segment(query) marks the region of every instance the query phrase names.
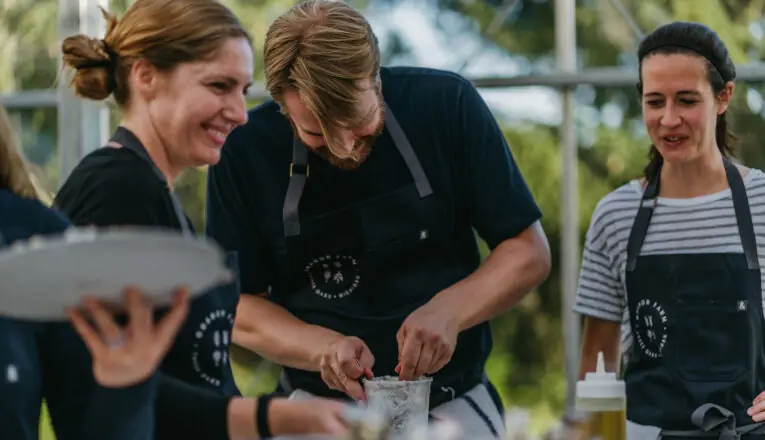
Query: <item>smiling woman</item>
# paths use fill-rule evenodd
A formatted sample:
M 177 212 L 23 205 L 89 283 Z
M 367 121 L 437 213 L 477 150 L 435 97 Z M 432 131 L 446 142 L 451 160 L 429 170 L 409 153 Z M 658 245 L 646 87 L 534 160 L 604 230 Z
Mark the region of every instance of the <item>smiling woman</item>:
M 216 0 L 136 0 L 120 20 L 104 12 L 109 25 L 103 40 L 77 34 L 62 41 L 63 62 L 75 71 L 72 83 L 79 96 L 100 101 L 112 95 L 122 111 L 123 120 L 106 147 L 88 154 L 70 174 L 53 203 L 76 225 L 152 227 L 192 235 L 196 233 L 172 190 L 178 175 L 187 168 L 218 163 L 224 141 L 234 128 L 247 122 L 245 97 L 253 75 L 252 39 L 232 12 Z M 229 361 L 229 348 L 239 295 L 236 281 L 204 293 L 190 304 L 189 316 L 164 362 L 157 401 L 156 439 L 194 439 L 257 438 L 261 436 L 342 430 L 338 417 L 343 406 L 330 402 L 324 405 L 295 402 L 246 399 L 239 396 Z M 268 410 L 274 426 L 256 425 L 256 409 Z M 237 272 L 237 254 L 230 253 L 228 260 L 232 271 Z
M 108 25 L 106 37 L 100 40 L 78 35 L 67 38 L 62 45 L 64 63 L 75 70 L 73 82 L 76 93 L 85 98 L 100 100 L 112 95 L 124 114 L 123 127 L 138 136 L 156 164 L 171 184 L 185 167 L 213 164 L 218 161 L 222 143 L 233 128 L 247 121 L 244 97 L 252 81 L 253 59 L 251 38 L 230 11 L 216 2 L 199 1 L 194 8 L 186 7 L 189 2 L 147 0 L 137 2 L 120 21 L 104 12 Z M 151 25 L 163 23 L 169 17 L 174 17 L 175 22 L 189 25 L 167 27 L 159 31 Z

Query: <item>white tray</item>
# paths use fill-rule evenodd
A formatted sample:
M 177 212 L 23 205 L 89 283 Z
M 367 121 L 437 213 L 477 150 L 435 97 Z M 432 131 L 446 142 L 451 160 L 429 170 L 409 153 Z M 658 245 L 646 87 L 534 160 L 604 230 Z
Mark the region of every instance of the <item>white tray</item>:
M 0 316 L 32 320 L 66 320 L 66 308 L 80 305 L 84 294 L 96 297 L 115 307 L 121 304 L 125 285 L 137 286 L 153 304 L 160 307 L 170 305 L 175 287 L 182 285 L 188 286 L 191 297 L 198 296 L 213 287 L 231 280 L 233 274 L 226 268 L 223 250 L 211 241 L 203 238 L 189 238 L 173 231 L 137 228 L 106 229 L 72 228 L 64 234 L 42 238 L 36 237 L 0 250 Z

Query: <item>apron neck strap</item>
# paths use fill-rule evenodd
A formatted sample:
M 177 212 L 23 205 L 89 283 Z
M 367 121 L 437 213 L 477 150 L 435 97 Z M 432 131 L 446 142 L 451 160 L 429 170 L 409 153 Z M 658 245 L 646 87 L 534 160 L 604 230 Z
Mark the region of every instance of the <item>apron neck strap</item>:
M 723 157 L 723 163 L 732 198 L 740 237 L 749 270 L 759 270 L 759 264 L 753 225 L 746 191 L 743 179 L 736 166 L 727 159 Z M 627 270 L 634 270 L 636 266 L 638 257 L 644 241 L 650 221 L 658 199 L 660 186 L 661 163 L 655 174 L 649 178 L 642 196 L 639 209 L 629 236 L 627 248 Z
M 136 154 L 141 160 L 150 165 L 153 172 L 166 186 L 171 199 L 174 211 L 182 229 L 182 233 L 186 236 L 192 236 L 191 228 L 178 199 L 175 193 L 170 188 L 164 175 L 156 165 L 139 139 L 129 129 L 119 126 L 109 142 L 118 144 Z
M 292 148 L 293 159 L 290 165 L 290 179 L 283 207 L 283 220 L 285 236 L 298 236 L 301 231 L 299 216 L 299 205 L 305 185 L 310 173 L 310 167 L 307 147 L 302 144 L 298 137 L 293 137 Z M 432 187 L 409 141 L 389 106 L 385 102 L 385 127 L 389 132 L 397 149 L 404 160 L 411 174 L 420 198 L 427 197 L 433 193 Z

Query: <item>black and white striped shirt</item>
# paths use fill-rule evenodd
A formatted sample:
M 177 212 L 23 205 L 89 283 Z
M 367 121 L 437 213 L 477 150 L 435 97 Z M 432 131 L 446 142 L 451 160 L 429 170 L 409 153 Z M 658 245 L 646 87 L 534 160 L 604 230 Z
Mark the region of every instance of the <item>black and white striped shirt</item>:
M 592 216 L 584 249 L 574 311 L 584 315 L 622 323 L 621 340 L 622 353 L 627 353 L 633 343 L 626 298 L 625 275 L 628 239 L 642 196 L 642 187 L 638 181 L 634 180 L 605 196 L 598 204 Z M 685 199 L 673 199 L 659 198 L 641 250 L 641 255 L 660 254 L 724 253 L 743 252 L 735 216 L 730 188 L 718 193 Z M 752 168 L 744 179 L 750 206 L 757 244 L 760 268 L 765 261 L 765 173 Z

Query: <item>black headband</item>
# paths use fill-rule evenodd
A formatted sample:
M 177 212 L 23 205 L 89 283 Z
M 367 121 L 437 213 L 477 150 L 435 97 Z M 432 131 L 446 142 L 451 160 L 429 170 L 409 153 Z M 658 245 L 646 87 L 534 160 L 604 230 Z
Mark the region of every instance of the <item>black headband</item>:
M 662 48 L 677 47 L 687 49 L 703 57 L 710 62 L 720 75 L 724 82 L 735 80 L 735 72 L 733 72 L 732 77 L 730 74 L 726 75 L 725 72 L 718 63 L 717 63 L 709 56 L 705 52 L 700 46 L 692 43 L 665 43 L 661 42 L 643 49 L 644 57 Z

